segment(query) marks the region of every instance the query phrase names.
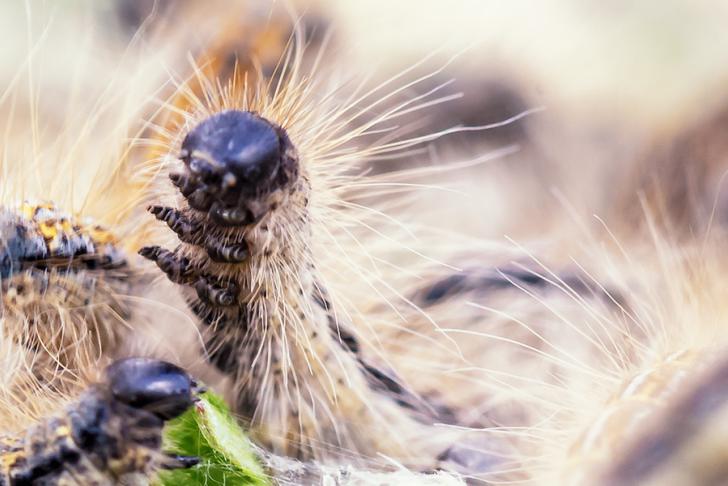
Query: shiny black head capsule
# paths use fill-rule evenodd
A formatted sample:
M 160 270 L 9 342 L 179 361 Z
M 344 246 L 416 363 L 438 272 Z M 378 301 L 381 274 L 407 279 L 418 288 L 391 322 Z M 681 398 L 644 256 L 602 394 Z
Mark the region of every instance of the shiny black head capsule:
M 223 177 L 228 176 L 236 178 L 242 189 L 252 189 L 255 185 L 269 183 L 279 169 L 282 149 L 279 134 L 271 123 L 257 115 L 250 112 L 236 111 L 225 111 L 207 118 L 188 133 L 182 144 L 183 154 L 188 154 L 189 168 L 192 173 L 208 181 L 215 176 Z
M 168 420 L 179 416 L 195 402 L 196 384 L 184 370 L 172 364 L 158 360 L 146 358 L 129 358 L 115 362 L 107 368 L 106 373 L 111 393 L 115 399 L 132 407 L 147 410 L 164 420 Z
M 259 219 L 269 207 L 266 200 L 267 196 L 289 184 L 298 175 L 298 164 L 291 142 L 283 129 L 253 112 L 231 110 L 218 113 L 206 119 L 193 128 L 184 139 L 180 157 L 185 165 L 185 172 L 170 175 L 193 209 L 208 212 L 217 223 L 230 226 L 249 224 Z

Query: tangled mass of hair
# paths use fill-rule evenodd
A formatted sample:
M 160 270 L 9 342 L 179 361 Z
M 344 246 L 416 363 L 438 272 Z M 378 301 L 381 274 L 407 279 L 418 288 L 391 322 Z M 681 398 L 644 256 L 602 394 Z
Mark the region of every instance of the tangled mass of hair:
M 0 5 L 5 47 L 0 62 L 0 485 L 309 485 L 714 485 L 728 483 L 728 320 L 727 198 L 722 186 L 728 162 L 725 83 L 728 49 L 719 43 L 723 6 L 670 1 L 661 6 L 579 6 L 569 0 L 532 6 L 463 0 L 455 2 L 271 2 L 264 0 L 70 2 L 62 5 L 28 0 Z

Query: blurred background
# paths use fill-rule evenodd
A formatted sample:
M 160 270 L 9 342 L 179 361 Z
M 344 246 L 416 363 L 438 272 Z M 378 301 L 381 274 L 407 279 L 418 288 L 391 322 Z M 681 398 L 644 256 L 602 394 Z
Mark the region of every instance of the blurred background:
M 419 166 L 475 161 L 464 178 L 460 170 L 436 175 L 437 182 L 457 190 L 458 195 L 438 195 L 438 207 L 453 214 L 444 200 L 463 197 L 473 202 L 459 206 L 463 219 L 443 217 L 435 208 L 426 215 L 433 222 L 468 229 L 481 236 L 538 232 L 551 226 L 554 212 L 562 212 L 566 200 L 573 210 L 639 226 L 645 201 L 664 213 L 677 234 L 700 232 L 710 218 L 728 223 L 728 196 L 721 190 L 722 176 L 728 166 L 726 134 L 728 127 L 728 2 L 717 0 L 604 1 L 388 0 L 208 0 L 139 0 L 67 1 L 62 5 L 32 0 L 4 2 L 1 24 L 9 39 L 24 39 L 29 9 L 33 11 L 36 38 L 44 34 L 50 17 L 65 56 L 72 55 L 80 37 L 93 30 L 121 52 L 131 43 L 143 43 L 153 50 L 173 42 L 195 59 L 205 59 L 223 78 L 236 62 L 243 66 L 261 65 L 264 72 L 273 72 L 296 23 L 304 25 L 312 52 L 326 43 L 322 65 L 343 67 L 354 78 L 376 85 L 408 70 L 398 85 L 423 77 L 397 96 L 409 98 L 435 91 L 427 99 L 446 98 L 441 102 L 398 119 L 411 137 L 456 126 L 480 126 L 516 118 L 513 122 L 488 130 L 472 130 L 438 138 L 417 154 L 376 164 L 375 170 L 387 171 Z M 6 45 L 1 56 L 3 84 L 9 85 L 27 54 L 27 47 Z M 97 55 L 99 73 L 113 68 L 114 61 L 96 45 L 88 50 Z M 64 56 L 38 63 L 57 66 L 58 79 L 66 75 Z M 50 12 L 45 18 L 36 11 Z
M 450 88 L 463 93 L 462 98 L 434 107 L 429 114 L 437 118 L 434 129 L 451 124 L 480 125 L 504 120 L 530 108 L 541 107 L 545 109 L 505 127 L 453 136 L 439 142 L 438 150 L 445 158 L 474 156 L 486 150 L 517 143 L 519 152 L 483 166 L 466 191 L 491 193 L 490 205 L 506 202 L 508 210 L 492 213 L 511 219 L 496 226 L 514 233 L 525 226 L 513 214 L 533 215 L 527 221 L 537 224 L 554 211 L 553 191 L 560 192 L 580 210 L 636 224 L 643 216 L 639 201 L 641 197 L 665 209 L 677 231 L 698 231 L 716 204 L 724 223 L 728 200 L 718 188 L 728 162 L 728 38 L 725 34 L 728 3 L 720 1 L 518 1 L 384 1 L 352 2 L 322 1 L 316 7 L 331 23 L 355 66 L 381 66 L 392 73 L 436 53 L 428 61 L 433 69 L 453 60 L 431 83 L 455 78 Z M 503 170 L 519 172 L 516 184 L 509 173 L 504 182 Z
M 397 0 L 314 0 L 289 3 L 256 1 L 222 3 L 219 8 L 232 14 L 234 32 L 255 32 L 243 43 L 228 40 L 227 49 L 236 44 L 240 58 L 254 51 L 266 62 L 273 63 L 288 32 L 283 26 L 294 16 L 305 25 L 313 44 L 330 35 L 326 58 L 376 85 L 415 65 L 404 80 L 429 76 L 408 89 L 402 96 L 416 96 L 441 87 L 431 98 L 453 96 L 446 101 L 416 112 L 406 119 L 413 134 L 429 133 L 457 125 L 480 126 L 504 121 L 528 110 L 543 109 L 500 127 L 450 135 L 430 143 L 427 153 L 377 166 L 380 171 L 410 166 L 478 160 L 491 151 L 504 149 L 511 154 L 475 165 L 467 178 L 455 172 L 437 175 L 437 181 L 454 187 L 473 202 L 458 205 L 460 211 L 473 211 L 461 220 L 430 211 L 431 223 L 447 221 L 462 230 L 465 225 L 481 236 L 538 232 L 552 224 L 554 212 L 564 213 L 564 203 L 588 216 L 595 212 L 613 225 L 639 226 L 644 217 L 644 204 L 663 216 L 675 234 L 701 232 L 711 219 L 728 222 L 728 196 L 721 190 L 722 176 L 728 165 L 726 134 L 728 127 L 728 38 L 725 34 L 728 8 L 726 1 L 650 0 L 583 1 Z M 132 33 L 154 8 L 156 21 L 176 16 L 199 23 L 210 14 L 183 14 L 182 2 L 116 1 L 117 11 Z M 190 29 L 200 42 L 206 29 Z

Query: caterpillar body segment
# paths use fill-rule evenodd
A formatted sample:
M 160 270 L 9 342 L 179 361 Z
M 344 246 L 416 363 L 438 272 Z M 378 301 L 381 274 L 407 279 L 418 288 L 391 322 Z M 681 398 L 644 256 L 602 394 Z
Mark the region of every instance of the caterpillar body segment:
M 16 209 L 6 207 L 0 211 L 0 249 L 2 253 L 1 308 L 3 340 L 25 357 L 11 368 L 16 376 L 7 384 L 3 394 L 4 407 L 11 409 L 20 405 L 33 382 L 62 394 L 73 392 L 82 376 L 121 343 L 128 330 L 127 322 L 132 311 L 127 303 L 119 297 L 129 293 L 132 275 L 125 254 L 109 231 L 96 224 L 81 222 L 63 213 L 53 206 L 25 204 Z M 27 425 L 24 421 L 18 422 L 11 419 L 4 423 L 6 432 Z M 39 412 L 45 406 L 43 400 L 38 400 Z
M 59 414 L 43 419 L 22 432 L 3 438 L 0 444 L 0 483 L 10 486 L 31 485 L 81 485 L 147 484 L 159 468 L 189 467 L 196 464 L 195 458 L 168 456 L 161 451 L 162 438 L 161 431 L 165 421 L 178 416 L 193 404 L 197 391 L 195 382 L 181 369 L 168 363 L 150 359 L 132 358 L 115 362 L 107 369 L 103 381 L 89 387 Z
M 621 399 L 623 409 L 634 408 L 629 415 L 623 412 L 622 417 L 637 421 L 637 417 L 644 417 L 634 428 L 637 433 L 618 426 L 605 430 L 604 436 L 609 437 L 613 432 L 621 435 L 619 450 L 594 455 L 610 460 L 592 465 L 591 478 L 597 478 L 600 484 L 648 485 L 665 484 L 672 485 L 693 484 L 697 485 L 718 484 L 726 480 L 725 453 L 721 444 L 725 437 L 726 400 L 728 396 L 726 385 L 727 366 L 723 351 L 705 352 L 700 357 L 669 356 L 662 367 L 672 368 L 671 373 L 661 370 L 662 376 L 656 380 L 648 374 L 639 374 Z M 573 484 L 586 481 L 585 476 L 574 475 Z M 608 408 L 603 415 L 610 415 Z M 595 427 L 602 425 L 600 420 Z
M 113 358 L 134 350 L 132 329 L 145 309 L 134 298 L 147 284 L 141 274 L 133 268 L 119 242 L 109 230 L 88 219 L 68 216 L 52 204 L 23 204 L 14 208 L 3 208 L 0 214 L 0 249 L 2 256 L 2 295 L 0 344 L 3 368 L 0 391 L 0 425 L 2 435 L 0 484 L 146 484 L 159 467 L 181 467 L 194 464 L 193 459 L 165 457 L 159 452 L 162 425 L 189 407 L 196 387 L 187 374 L 175 366 L 154 360 L 132 359 L 119 361 L 110 367 L 100 384 L 87 387 L 88 379 Z

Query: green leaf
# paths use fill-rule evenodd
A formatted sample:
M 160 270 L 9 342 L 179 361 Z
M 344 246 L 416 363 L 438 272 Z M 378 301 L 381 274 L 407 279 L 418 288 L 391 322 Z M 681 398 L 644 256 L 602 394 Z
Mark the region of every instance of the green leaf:
M 222 398 L 207 391 L 194 407 L 181 416 L 167 424 L 164 432 L 165 450 L 176 454 L 200 457 L 201 462 L 197 466 L 187 469 L 161 472 L 156 482 L 158 486 L 200 485 L 213 486 L 219 485 L 234 486 L 267 486 L 272 483 L 259 463 L 249 440 L 236 422 Z

